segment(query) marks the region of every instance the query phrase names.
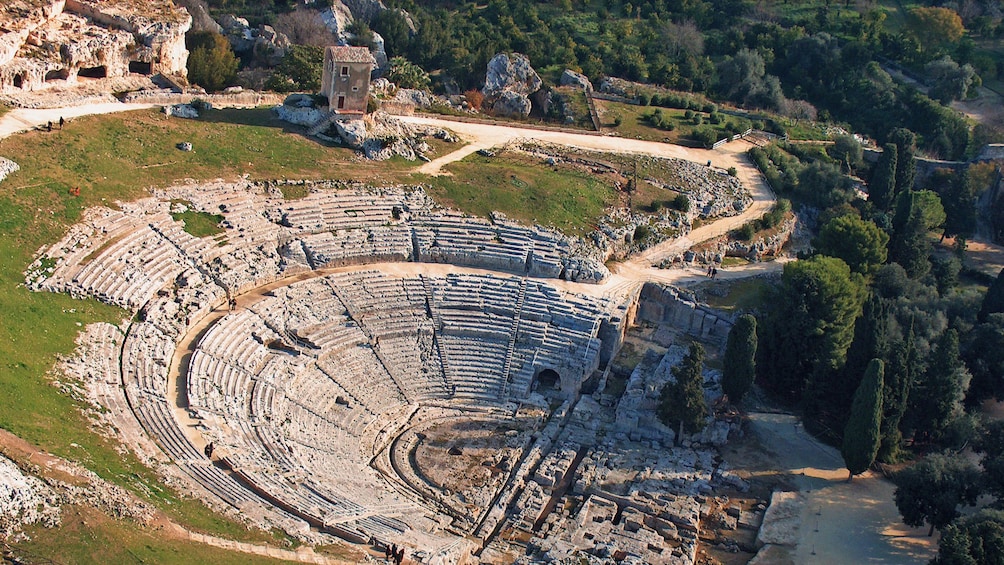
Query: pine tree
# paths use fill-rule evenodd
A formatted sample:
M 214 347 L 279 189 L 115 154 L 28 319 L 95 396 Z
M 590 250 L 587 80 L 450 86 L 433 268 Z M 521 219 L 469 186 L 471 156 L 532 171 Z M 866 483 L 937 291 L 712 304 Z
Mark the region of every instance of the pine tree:
M 879 359 L 873 359 L 869 364 L 861 383 L 855 394 L 848 422 L 844 432 L 841 451 L 845 464 L 849 471 L 849 480 L 855 475 L 860 474 L 867 470 L 875 460 L 880 444 L 880 433 L 882 410 L 882 399 L 884 375 L 884 362 Z
M 860 312 L 864 296 L 863 278 L 854 272 L 840 259 L 817 255 L 808 259 L 791 262 L 784 266 L 781 284 L 773 297 L 773 305 L 764 321 L 764 332 L 759 334 L 757 368 L 757 383 L 787 400 L 794 402 L 821 391 L 825 392 L 825 383 L 844 364 L 846 352 L 852 340 L 854 321 Z M 820 397 L 813 400 L 826 400 Z
M 894 199 L 896 184 L 896 172 L 898 156 L 897 146 L 893 143 L 888 143 L 883 146 L 883 151 L 873 171 L 871 179 L 868 185 L 868 198 L 879 210 L 888 211 Z
M 990 314 L 1004 312 L 1004 269 L 1002 269 L 995 280 L 990 286 L 985 296 L 978 314 L 978 321 L 981 323 L 986 323 Z
M 729 332 L 723 359 L 722 387 L 731 402 L 738 404 L 750 389 L 755 377 L 755 361 L 757 346 L 757 322 L 754 316 L 747 314 L 740 317 Z
M 694 342 L 680 365 L 673 367 L 672 372 L 675 382 L 667 382 L 661 391 L 658 412 L 659 419 L 670 428 L 679 429 L 686 433 L 696 433 L 704 428 L 708 410 L 704 399 L 702 370 L 706 352 L 700 344 Z

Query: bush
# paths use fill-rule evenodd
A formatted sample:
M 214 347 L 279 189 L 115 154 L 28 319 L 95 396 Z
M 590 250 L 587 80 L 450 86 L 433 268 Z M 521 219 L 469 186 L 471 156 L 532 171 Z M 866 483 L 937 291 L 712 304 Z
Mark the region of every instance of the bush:
M 639 105 L 644 106 L 649 106 L 651 99 L 647 93 L 641 93 L 637 96 Z
M 694 119 L 695 113 L 693 110 L 687 109 L 684 114 L 685 119 L 690 120 Z
M 471 89 L 464 92 L 465 99 L 470 107 L 475 110 L 481 110 L 484 100 L 484 95 L 479 89 Z
M 727 172 L 730 176 L 735 177 L 737 176 L 737 170 L 734 166 L 728 168 Z
M 315 46 L 293 45 L 277 66 L 274 74 L 267 80 L 266 87 L 277 92 L 287 92 L 300 91 L 315 92 L 320 90 L 321 76 L 323 61 L 323 49 Z
M 756 233 L 756 228 L 752 222 L 743 225 L 735 230 L 734 234 L 736 239 L 743 241 L 751 241 Z
M 420 67 L 402 57 L 395 57 L 389 60 L 389 68 L 385 78 L 396 84 L 401 88 L 428 90 L 431 84 L 431 80 L 428 74 Z
M 633 236 L 633 241 L 637 242 L 646 239 L 651 233 L 649 226 L 645 225 L 638 225 L 635 230 Z
M 690 211 L 691 204 L 690 200 L 688 196 L 684 194 L 678 194 L 672 202 L 673 207 L 681 212 L 686 213 Z
M 192 32 L 185 38 L 189 51 L 188 66 L 188 77 L 191 82 L 199 85 L 211 92 L 216 92 L 232 84 L 236 76 L 239 63 L 231 48 L 229 43 L 220 33 L 210 32 Z
M 614 128 L 615 127 L 620 127 L 622 124 L 622 117 L 619 115 L 615 115 L 613 121 Z

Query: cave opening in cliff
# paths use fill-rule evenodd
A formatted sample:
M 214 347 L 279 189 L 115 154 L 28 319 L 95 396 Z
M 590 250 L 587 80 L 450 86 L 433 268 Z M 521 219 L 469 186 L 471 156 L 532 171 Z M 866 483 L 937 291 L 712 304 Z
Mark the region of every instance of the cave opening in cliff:
M 59 69 L 55 70 L 50 70 L 45 74 L 44 79 L 46 82 L 58 80 L 65 80 L 68 76 L 68 72 L 64 69 Z
M 102 65 L 94 67 L 82 68 L 78 71 L 78 77 L 93 78 L 103 78 L 107 77 L 107 71 L 106 67 Z
M 135 61 L 131 61 L 128 66 L 129 73 L 148 75 L 152 74 L 152 64 L 149 62 Z
M 20 73 L 13 76 L 13 86 L 16 88 L 22 88 L 24 83 L 25 77 L 24 73 Z

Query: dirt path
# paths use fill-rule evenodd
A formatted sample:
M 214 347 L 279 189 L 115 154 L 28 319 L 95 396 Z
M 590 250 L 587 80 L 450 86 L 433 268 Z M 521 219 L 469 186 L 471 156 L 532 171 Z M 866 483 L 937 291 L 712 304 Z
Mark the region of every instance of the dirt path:
M 51 122 L 56 128 L 61 117 L 67 120 L 86 115 L 104 114 L 146 109 L 156 107 L 156 104 L 128 104 L 113 102 L 101 103 L 50 109 L 28 109 L 20 108 L 11 110 L 0 119 L 0 138 L 33 129 Z
M 932 558 L 937 550 L 937 537 L 927 537 L 927 528 L 910 528 L 904 525 L 893 502 L 894 485 L 882 476 L 868 472 L 847 483 L 847 471 L 837 450 L 818 441 L 805 431 L 796 417 L 789 414 L 754 412 L 749 415 L 751 427 L 768 453 L 773 468 L 757 471 L 760 475 L 780 474 L 797 487 L 805 498 L 798 534 L 798 545 L 789 550 L 795 564 L 841 565 L 851 563 L 879 563 L 897 565 L 923 563 Z

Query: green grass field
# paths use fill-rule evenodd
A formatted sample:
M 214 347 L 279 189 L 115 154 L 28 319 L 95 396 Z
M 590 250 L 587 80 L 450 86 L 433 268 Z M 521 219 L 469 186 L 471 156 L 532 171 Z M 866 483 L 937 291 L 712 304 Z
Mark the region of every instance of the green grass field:
M 644 115 L 652 113 L 656 107 L 597 100 L 597 107 L 606 132 L 615 132 L 620 136 L 653 141 L 661 141 L 693 146 L 697 144 L 687 137 L 696 126 L 694 121 L 685 118 L 685 110 L 666 108 L 660 108 L 664 116 L 672 119 L 676 129 L 669 131 L 653 127 L 645 121 Z M 709 122 L 707 113 L 694 112 L 702 118 L 702 126 L 712 127 L 716 132 L 724 132 L 727 120 L 743 119 L 753 122 L 760 121 L 770 118 L 776 120 L 784 126 L 792 140 L 825 140 L 830 138 L 819 124 L 804 120 L 795 120 L 765 113 L 756 113 L 730 109 L 721 111 L 726 120 L 716 125 Z M 616 116 L 620 116 L 621 124 L 616 127 L 613 122 Z
M 745 312 L 761 306 L 768 297 L 771 284 L 762 278 L 746 278 L 730 284 L 727 294 L 723 296 L 707 295 L 706 302 L 710 307 L 729 312 L 737 311 Z
M 430 193 L 438 203 L 475 215 L 486 216 L 494 210 L 502 211 L 511 218 L 523 222 L 553 226 L 569 234 L 583 234 L 591 230 L 602 213 L 614 200 L 613 189 L 586 174 L 569 171 L 553 171 L 545 167 L 530 166 L 528 160 L 504 157 L 488 158 L 473 154 L 462 161 L 446 166 L 452 176 L 416 177 L 418 181 L 428 184 Z

